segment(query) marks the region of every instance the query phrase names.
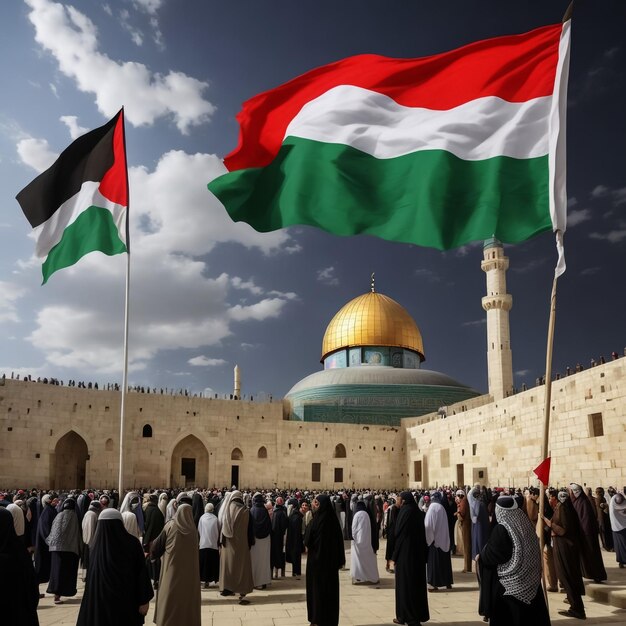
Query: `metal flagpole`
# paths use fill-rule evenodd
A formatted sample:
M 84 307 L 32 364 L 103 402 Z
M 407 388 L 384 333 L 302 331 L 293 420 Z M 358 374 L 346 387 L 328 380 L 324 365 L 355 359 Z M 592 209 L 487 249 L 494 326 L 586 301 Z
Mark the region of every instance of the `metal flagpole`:
M 130 199 L 128 175 L 128 168 L 126 154 L 126 142 L 124 120 L 124 110 L 122 106 L 121 114 L 122 118 L 124 145 L 124 155 L 126 170 L 126 186 L 127 198 L 126 221 L 126 236 L 127 258 L 126 270 L 125 301 L 124 338 L 123 376 L 122 381 L 120 415 L 119 467 L 118 487 L 120 502 L 122 501 L 124 494 L 124 445 L 125 423 L 125 408 L 128 385 L 128 346 L 129 324 L 129 306 L 130 284 L 130 248 L 129 225 L 129 217 Z

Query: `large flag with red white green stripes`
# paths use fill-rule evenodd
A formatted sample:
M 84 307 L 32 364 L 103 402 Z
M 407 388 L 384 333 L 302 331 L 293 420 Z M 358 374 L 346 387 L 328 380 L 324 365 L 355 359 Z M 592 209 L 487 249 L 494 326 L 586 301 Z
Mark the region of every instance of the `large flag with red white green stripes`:
M 228 172 L 210 182 L 207 188 L 221 201 L 234 221 L 245 221 L 261 232 L 297 224 L 309 224 L 339 235 L 368 233 L 385 239 L 444 249 L 495 236 L 500 242 L 517 243 L 548 229 L 564 231 L 566 210 L 565 173 L 565 112 L 571 20 L 521 34 L 479 41 L 445 53 L 417 59 L 397 59 L 368 54 L 351 57 L 311 71 L 247 101 L 237 117 L 240 125 L 239 145 L 224 161 Z
M 36 242 L 36 256 L 43 259 L 42 271 L 44 284 L 55 271 L 72 265 L 89 252 L 98 251 L 110 256 L 128 251 L 127 211 L 128 205 L 128 188 L 123 109 L 106 124 L 81 136 L 63 151 L 55 163 L 18 193 L 17 199 L 33 229 Z

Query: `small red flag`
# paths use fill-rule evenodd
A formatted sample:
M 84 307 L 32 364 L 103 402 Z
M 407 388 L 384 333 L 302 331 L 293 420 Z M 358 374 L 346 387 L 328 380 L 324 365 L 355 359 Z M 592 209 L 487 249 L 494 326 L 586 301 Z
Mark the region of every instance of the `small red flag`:
M 549 478 L 551 463 L 551 457 L 547 457 L 538 467 L 533 470 L 533 471 L 545 487 L 549 484 Z

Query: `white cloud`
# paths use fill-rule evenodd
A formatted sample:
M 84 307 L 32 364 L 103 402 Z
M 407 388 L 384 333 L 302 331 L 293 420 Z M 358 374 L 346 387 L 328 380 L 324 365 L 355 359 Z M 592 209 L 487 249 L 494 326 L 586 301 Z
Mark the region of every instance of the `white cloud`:
M 253 280 L 244 281 L 239 277 L 236 276 L 231 278 L 231 284 L 237 289 L 249 290 L 252 293 L 256 295 L 260 295 L 264 292 L 262 288 L 254 284 Z
M 460 257 L 464 257 L 468 255 L 471 251 L 483 245 L 483 241 L 479 241 L 475 242 L 471 242 L 465 245 L 458 247 L 455 251 L 455 256 Z
M 16 301 L 25 295 L 26 291 L 27 290 L 13 283 L 0 280 L 0 323 L 9 322 L 13 322 L 17 323 L 20 321 L 16 306 L 15 305 Z
M 40 173 L 49 168 L 58 157 L 58 153 L 54 152 L 50 147 L 47 140 L 29 137 L 19 140 L 16 147 L 19 156 L 23 163 Z
M 207 367 L 212 366 L 217 366 L 226 364 L 228 362 L 226 360 L 217 358 L 209 358 L 204 355 L 199 355 L 188 360 L 188 363 L 193 366 Z
M 592 190 L 591 195 L 591 197 L 596 198 L 598 198 L 606 196 L 609 191 L 609 188 L 604 185 L 598 185 Z
M 462 323 L 462 326 L 465 327 L 481 326 L 485 324 L 486 324 L 486 316 L 485 318 L 481 318 L 477 320 L 469 321 Z
M 618 243 L 625 239 L 626 239 L 626 228 L 622 228 L 614 230 L 605 233 L 600 233 L 596 232 L 590 233 L 589 237 L 593 239 L 599 240 L 603 240 L 607 241 L 611 243 Z
M 581 276 L 590 276 L 594 275 L 599 272 L 601 268 L 596 266 L 597 267 L 592 267 L 586 268 L 584 269 L 580 272 Z
M 80 136 L 86 133 L 89 129 L 79 125 L 77 116 L 61 116 L 60 121 L 64 123 L 69 129 L 72 140 L 76 139 Z
M 265 319 L 279 317 L 286 303 L 285 300 L 278 298 L 265 298 L 259 302 L 251 305 L 241 306 L 243 305 L 236 305 L 229 310 L 229 316 L 232 320 L 240 322 L 242 321 L 253 320 L 261 321 Z
M 428 269 L 423 268 L 419 268 L 414 271 L 414 275 L 419 278 L 423 278 L 431 282 L 436 282 L 440 281 L 440 277 L 433 271 Z
M 521 377 L 526 376 L 532 371 L 529 369 L 522 369 L 515 372 L 515 375 Z
M 62 73 L 75 81 L 77 87 L 80 91 L 93 94 L 99 110 L 105 117 L 112 117 L 124 103 L 127 120 L 135 126 L 152 125 L 157 118 L 172 114 L 179 130 L 186 134 L 192 126 L 203 124 L 209 120 L 216 107 L 202 96 L 209 83 L 198 80 L 183 73 L 171 71 L 166 75 L 151 72 L 144 64 L 136 62 L 118 63 L 99 50 L 96 26 L 88 17 L 71 6 L 66 6 L 47 0 L 25 0 L 31 9 L 29 18 L 36 31 L 36 41 L 54 56 Z
M 127 31 L 131 37 L 131 39 L 135 45 L 140 46 L 143 44 L 143 34 L 141 30 L 133 26 L 130 22 L 130 12 L 126 9 L 120 10 L 120 23 L 123 29 Z
M 334 286 L 338 286 L 340 282 L 338 278 L 335 275 L 335 270 L 333 266 L 331 266 L 317 271 L 317 280 L 327 285 Z
M 583 222 L 590 220 L 592 216 L 590 209 L 581 209 L 579 210 L 574 210 L 569 212 L 567 216 L 567 227 L 574 227 Z
M 50 90 L 51 90 L 54 96 L 58 99 L 60 98 L 56 85 L 53 83 L 49 83 Z
M 163 0 L 133 0 L 133 4 L 139 9 L 140 9 L 151 15 L 155 15 L 163 4 Z
M 131 293 L 129 358 L 131 371 L 142 370 L 160 350 L 193 349 L 218 345 L 232 335 L 231 323 L 260 321 L 280 316 L 288 302 L 298 298 L 293 292 L 275 292 L 255 302 L 267 290 L 253 282 L 223 273 L 215 278 L 209 276 L 207 264 L 197 258 L 208 253 L 220 242 L 232 242 L 270 254 L 281 252 L 290 240 L 286 230 L 261 235 L 245 224 L 232 222 L 222 206 L 206 188 L 206 181 L 223 170 L 222 161 L 213 155 L 201 154 L 190 155 L 180 151 L 172 151 L 162 156 L 153 171 L 138 166 L 130 169 L 131 204 Z M 45 294 L 45 305 L 38 308 L 35 329 L 28 338 L 34 347 L 42 351 L 49 366 L 73 368 L 97 373 L 118 373 L 122 367 L 123 298 L 126 255 L 105 257 L 98 252 L 82 258 L 79 263 L 55 274 Z M 39 282 L 40 262 L 20 263 L 22 277 L 33 274 L 32 282 Z M 231 303 L 232 295 L 243 288 L 250 292 L 252 303 Z

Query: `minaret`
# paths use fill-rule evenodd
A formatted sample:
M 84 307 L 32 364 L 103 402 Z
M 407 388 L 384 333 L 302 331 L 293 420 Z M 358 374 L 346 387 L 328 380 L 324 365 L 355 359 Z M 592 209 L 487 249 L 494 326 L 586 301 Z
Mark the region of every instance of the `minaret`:
M 234 368 L 234 391 L 233 396 L 236 400 L 241 398 L 241 390 L 240 373 L 240 369 L 237 364 Z
M 499 400 L 512 394 L 513 388 L 512 354 L 510 344 L 509 312 L 512 306 L 512 296 L 506 293 L 506 271 L 509 266 L 509 259 L 505 257 L 502 244 L 494 237 L 485 241 L 483 250 L 484 258 L 481 264 L 481 269 L 486 273 L 487 295 L 482 298 L 482 305 L 487 314 L 487 338 L 488 382 L 489 394 L 493 396 L 494 400 Z

